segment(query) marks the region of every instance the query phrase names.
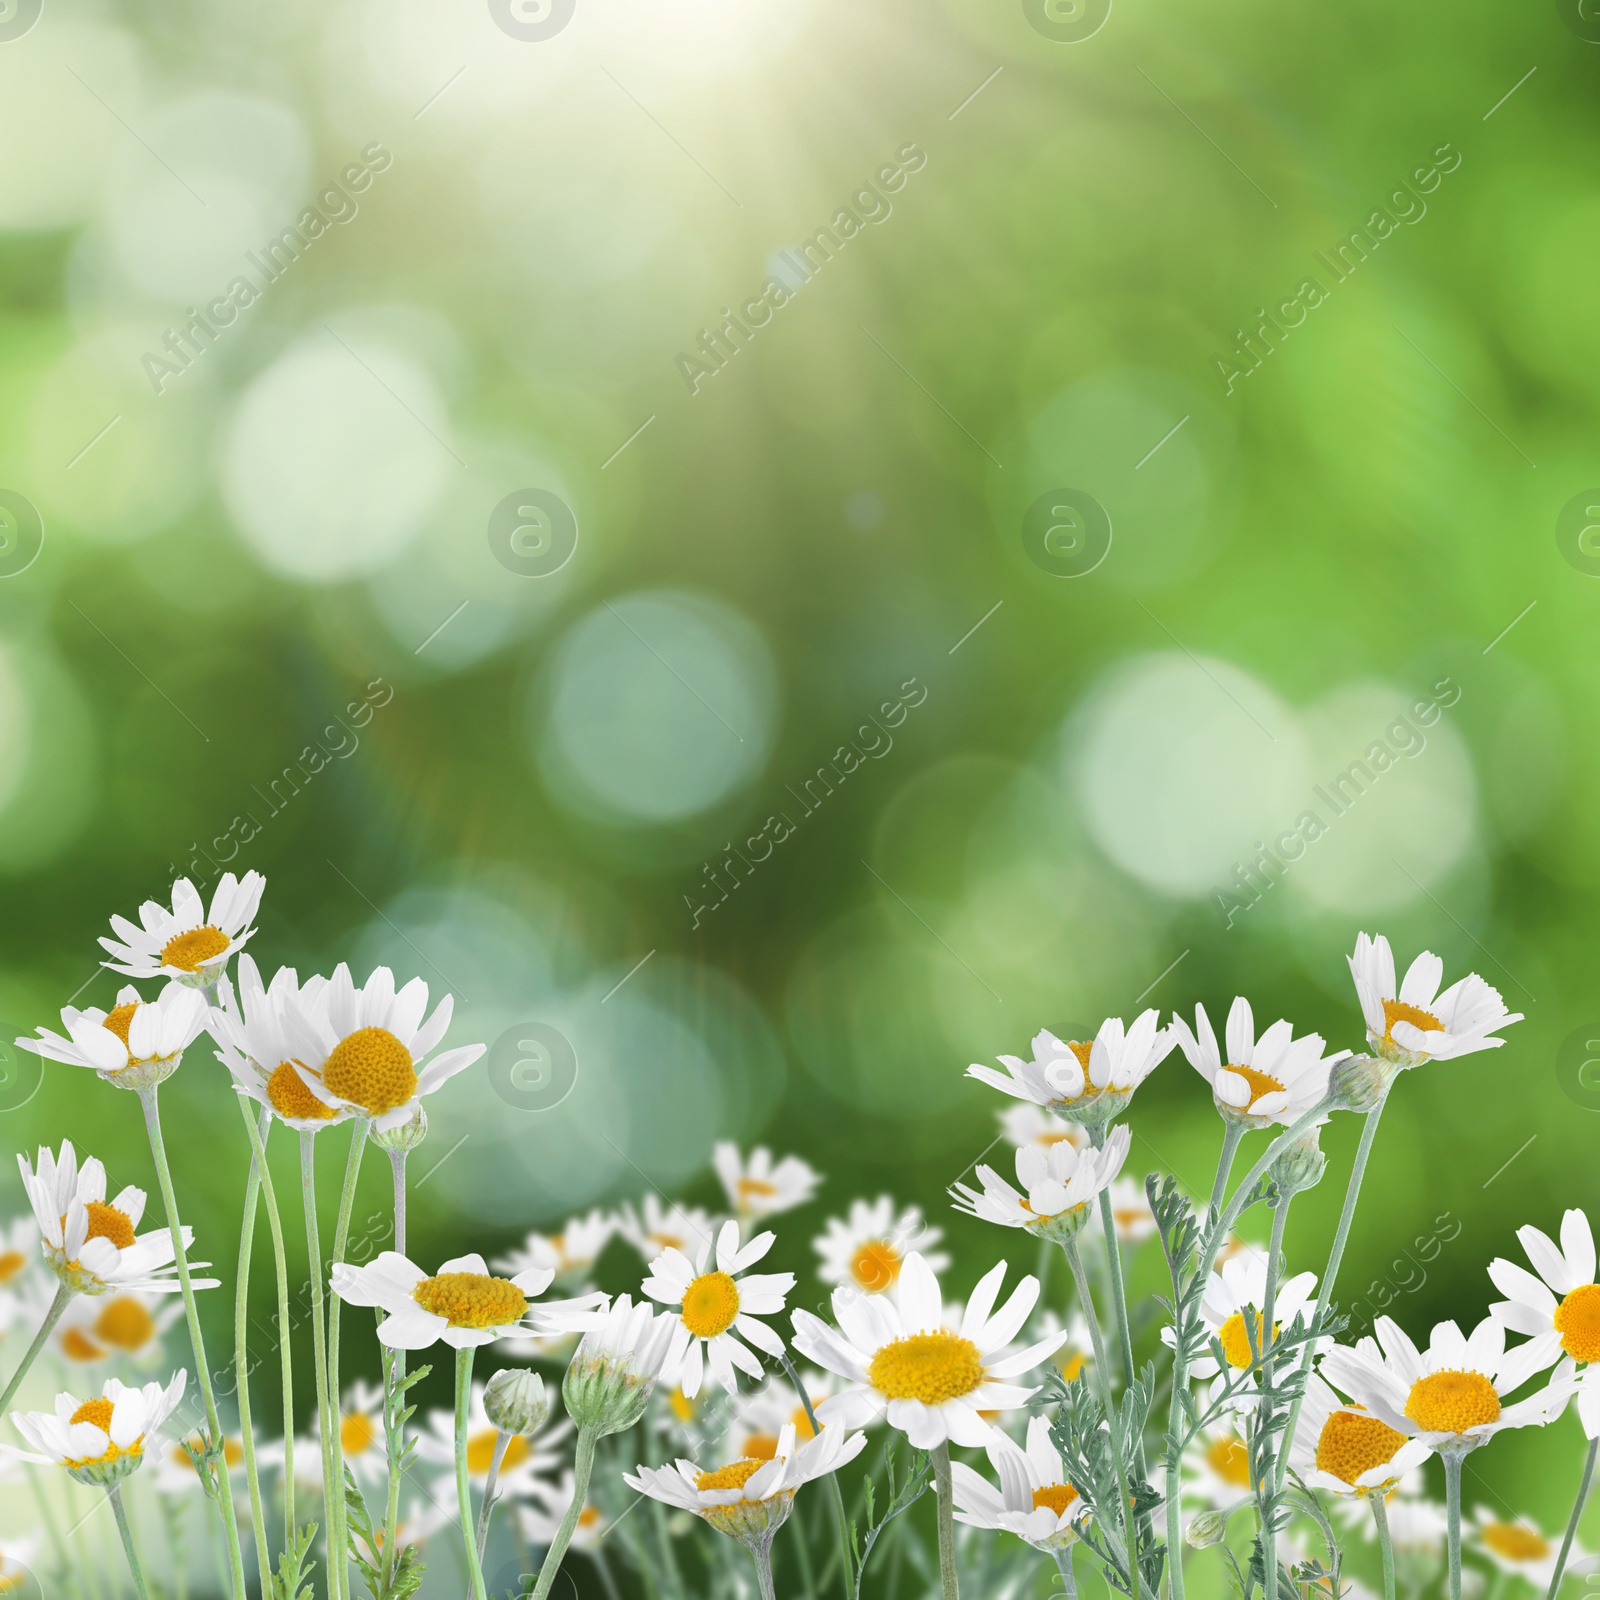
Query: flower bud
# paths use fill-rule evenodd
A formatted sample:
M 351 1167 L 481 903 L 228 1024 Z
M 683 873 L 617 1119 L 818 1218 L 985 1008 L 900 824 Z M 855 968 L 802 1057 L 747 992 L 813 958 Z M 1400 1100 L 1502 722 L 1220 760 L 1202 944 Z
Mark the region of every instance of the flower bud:
M 1330 1076 L 1330 1091 L 1341 1108 L 1365 1114 L 1375 1109 L 1383 1100 L 1398 1068 L 1396 1064 L 1379 1057 L 1364 1055 L 1348 1055 L 1334 1067 Z
M 426 1112 L 419 1101 L 409 1119 L 397 1127 L 386 1131 L 373 1130 L 370 1136 L 373 1143 L 390 1152 L 408 1152 L 420 1145 L 427 1136 L 428 1124 Z
M 1319 1147 L 1320 1128 L 1313 1127 L 1290 1144 L 1271 1166 L 1271 1176 L 1284 1198 L 1314 1186 L 1321 1181 L 1327 1163 Z
M 635 1306 L 625 1294 L 614 1301 L 600 1324 L 586 1333 L 563 1378 L 562 1393 L 566 1410 L 579 1429 L 603 1436 L 630 1428 L 642 1417 L 666 1356 L 675 1320 L 670 1315 L 655 1313 L 646 1302 Z
M 497 1371 L 486 1386 L 484 1402 L 488 1418 L 500 1432 L 513 1435 L 528 1435 L 536 1432 L 549 1416 L 551 1405 L 542 1377 L 525 1368 L 510 1368 Z
M 1225 1534 L 1227 1518 L 1223 1513 L 1212 1510 L 1200 1513 L 1191 1519 L 1185 1533 L 1185 1542 L 1192 1548 L 1199 1549 L 1208 1548 L 1220 1543 Z

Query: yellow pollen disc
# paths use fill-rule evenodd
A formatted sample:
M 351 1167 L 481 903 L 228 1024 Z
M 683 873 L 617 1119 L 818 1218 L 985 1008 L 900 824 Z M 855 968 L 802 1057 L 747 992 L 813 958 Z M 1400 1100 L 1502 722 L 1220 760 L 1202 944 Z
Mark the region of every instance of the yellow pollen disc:
M 451 1326 L 478 1329 L 504 1326 L 517 1322 L 527 1312 L 528 1302 L 524 1292 L 508 1279 L 467 1272 L 453 1272 L 424 1279 L 413 1288 L 412 1297 L 424 1310 L 446 1318 Z
M 862 1244 L 851 1259 L 850 1274 L 860 1287 L 870 1292 L 879 1292 L 893 1285 L 899 1275 L 902 1264 L 900 1254 L 888 1240 L 873 1240 Z
M 86 1239 L 106 1238 L 119 1249 L 127 1249 L 135 1243 L 135 1232 L 134 1225 L 124 1212 L 115 1207 L 98 1202 L 89 1202 L 86 1207 L 88 1218 L 88 1228 Z
M 113 1403 L 109 1398 L 97 1397 L 81 1403 L 68 1419 L 71 1424 L 86 1422 L 91 1423 L 109 1434 L 113 1413 Z
M 797 1443 L 804 1443 L 815 1436 L 810 1420 L 803 1405 L 795 1407 L 790 1420 L 795 1430 Z
M 668 1397 L 668 1404 L 674 1415 L 680 1421 L 686 1423 L 691 1422 L 696 1414 L 696 1402 L 685 1396 L 680 1388 L 674 1388 Z
M 1207 1452 L 1207 1461 L 1214 1472 L 1226 1483 L 1245 1489 L 1250 1487 L 1249 1459 L 1247 1446 L 1237 1438 L 1230 1437 L 1214 1440 Z
M 1088 1072 L 1093 1045 L 1093 1041 L 1068 1041 L 1068 1047 L 1077 1058 L 1086 1076 Z
M 1385 1031 L 1383 1037 L 1386 1042 L 1393 1043 L 1392 1032 L 1395 1022 L 1408 1022 L 1421 1031 L 1443 1031 L 1444 1025 L 1436 1016 L 1422 1009 L 1397 1000 L 1387 999 L 1382 1002 L 1386 1021 Z
M 1113 1220 L 1116 1227 L 1125 1231 L 1149 1220 L 1152 1214 L 1147 1210 L 1130 1208 L 1121 1209 L 1113 1208 Z
M 701 1472 L 697 1477 L 697 1489 L 701 1491 L 742 1488 L 745 1484 L 765 1463 L 756 1459 L 742 1459 L 712 1472 Z
M 63 1353 L 71 1360 L 86 1363 L 92 1363 L 105 1358 L 108 1352 L 102 1347 L 94 1343 L 79 1329 L 74 1327 L 66 1330 L 61 1336 L 60 1347 Z
M 1246 1109 L 1253 1105 L 1266 1094 L 1283 1092 L 1284 1087 L 1283 1083 L 1271 1075 L 1259 1072 L 1251 1066 L 1230 1064 L 1225 1069 L 1245 1079 L 1249 1087 L 1250 1094 Z
M 1059 1516 L 1068 1510 L 1079 1497 L 1077 1491 L 1070 1484 L 1054 1484 L 1033 1489 L 1034 1509 L 1047 1508 Z
M 745 1457 L 760 1461 L 768 1461 L 775 1458 L 779 1441 L 777 1437 L 770 1434 L 759 1433 L 748 1435 L 744 1442 L 743 1452 Z
M 1509 1560 L 1532 1562 L 1541 1560 L 1549 1554 L 1551 1545 L 1534 1530 L 1522 1524 L 1491 1522 L 1481 1527 L 1480 1536 L 1485 1546 Z
M 683 1323 L 696 1338 L 709 1339 L 721 1334 L 731 1326 L 739 1314 L 740 1298 L 737 1284 L 731 1276 L 721 1271 L 698 1276 L 684 1291 L 681 1313 Z
M 1080 1352 L 1073 1352 L 1058 1360 L 1058 1366 L 1066 1382 L 1075 1381 L 1083 1372 L 1087 1359 L 1085 1355 Z
M 136 1001 L 117 1005 L 107 1015 L 103 1022 L 102 1026 L 119 1037 L 124 1046 L 128 1045 L 132 1018 L 140 1003 Z
M 882 1346 L 872 1358 L 867 1375 L 872 1386 L 890 1399 L 910 1399 L 934 1406 L 973 1392 L 985 1381 L 982 1359 L 975 1345 L 955 1334 L 944 1331 L 908 1336 Z
M 777 1186 L 768 1181 L 749 1177 L 745 1177 L 738 1180 L 737 1189 L 741 1201 L 753 1198 L 772 1198 L 778 1194 Z
M 587 1529 L 597 1525 L 601 1520 L 601 1513 L 594 1506 L 586 1505 L 580 1513 L 578 1521 L 578 1527 Z
M 264 1091 L 271 1106 L 281 1117 L 302 1120 L 329 1120 L 336 1115 L 335 1109 L 317 1098 L 297 1072 L 293 1063 L 286 1061 L 279 1064 L 269 1076 L 264 1087 Z
M 359 1455 L 371 1448 L 376 1438 L 376 1430 L 371 1418 L 362 1413 L 345 1414 L 340 1421 L 340 1437 L 342 1450 L 345 1456 Z
M 1219 1329 L 1217 1335 L 1229 1363 L 1236 1368 L 1243 1369 L 1251 1365 L 1250 1333 L 1246 1325 L 1244 1312 L 1235 1312 Z M 1263 1318 L 1261 1312 L 1252 1312 L 1256 1342 L 1258 1351 L 1264 1349 L 1263 1332 Z M 1273 1337 L 1277 1336 L 1280 1325 L 1274 1324 Z
M 190 972 L 198 971 L 207 961 L 227 950 L 230 940 L 214 925 L 208 924 L 179 934 L 167 942 L 162 951 L 162 965 Z
M 20 1251 L 0 1252 L 0 1284 L 7 1282 L 21 1273 L 27 1263 L 27 1257 Z
M 1600 1360 L 1600 1284 L 1591 1283 L 1579 1287 L 1565 1296 L 1554 1314 L 1554 1327 L 1562 1336 L 1562 1348 L 1579 1362 L 1588 1363 Z
M 342 1039 L 325 1061 L 321 1078 L 331 1092 L 378 1116 L 413 1099 L 418 1082 L 410 1053 L 394 1034 L 380 1027 L 361 1028 Z
M 1317 1443 L 1315 1463 L 1317 1468 L 1354 1487 L 1363 1473 L 1387 1463 L 1406 1441 L 1405 1436 L 1372 1415 L 1336 1409 L 1324 1425 Z
M 467 1462 L 469 1472 L 476 1476 L 486 1476 L 491 1465 L 498 1435 L 497 1430 L 489 1428 L 470 1435 L 467 1444 Z M 501 1473 L 507 1473 L 527 1458 L 530 1449 L 523 1435 L 513 1435 L 507 1442 L 500 1469 Z
M 1495 1422 L 1501 1414 L 1500 1398 L 1490 1380 L 1476 1371 L 1445 1370 L 1417 1380 L 1412 1386 L 1404 1413 L 1426 1431 L 1463 1433 L 1470 1427 Z
M 121 1295 L 108 1299 L 100 1311 L 94 1326 L 95 1336 L 106 1344 L 124 1351 L 137 1351 L 143 1348 L 156 1336 L 156 1323 L 143 1303 L 132 1296 Z

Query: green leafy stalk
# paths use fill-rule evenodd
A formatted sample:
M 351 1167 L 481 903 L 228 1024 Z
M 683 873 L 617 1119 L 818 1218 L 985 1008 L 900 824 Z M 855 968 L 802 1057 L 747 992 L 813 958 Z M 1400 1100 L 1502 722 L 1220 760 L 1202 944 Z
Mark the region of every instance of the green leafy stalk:
M 937 1528 L 942 1600 L 958 1600 L 958 1579 L 954 1550 L 952 1473 L 947 1440 L 942 1442 L 931 1451 L 937 1506 Z
M 544 1558 L 531 1600 L 546 1600 L 579 1521 L 587 1496 L 593 1469 L 597 1435 L 593 1428 L 585 1427 L 579 1430 L 575 1454 L 573 1496 L 555 1537 Z M 464 1493 L 464 1431 L 461 1435 L 459 1471 Z M 480 1591 L 476 1600 L 484 1600 Z
M 147 1590 L 121 1496 L 119 1484 L 111 1484 L 107 1491 L 132 1575 L 135 1590 L 138 1600 L 148 1600 Z
M 1384 1495 L 1381 1491 L 1368 1496 L 1374 1519 L 1382 1560 L 1385 1600 L 1396 1600 L 1396 1588 L 1393 1546 L 1387 1515 Z
M 1449 1600 L 1461 1600 L 1461 1541 L 1460 1516 L 1462 1454 L 1459 1450 L 1448 1450 L 1442 1453 L 1446 1482 Z
M 486 1600 L 485 1584 L 473 1529 L 467 1455 L 471 1400 L 471 1380 L 475 1350 L 471 1345 L 457 1349 L 456 1360 L 455 1432 L 455 1466 L 458 1506 L 457 1518 L 462 1530 L 472 1600 Z M 575 1529 L 587 1483 L 575 1490 L 574 1510 L 569 1516 Z M 583 1453 L 583 1434 L 579 1434 L 579 1459 Z M 592 1467 L 593 1438 L 589 1442 L 590 1463 Z

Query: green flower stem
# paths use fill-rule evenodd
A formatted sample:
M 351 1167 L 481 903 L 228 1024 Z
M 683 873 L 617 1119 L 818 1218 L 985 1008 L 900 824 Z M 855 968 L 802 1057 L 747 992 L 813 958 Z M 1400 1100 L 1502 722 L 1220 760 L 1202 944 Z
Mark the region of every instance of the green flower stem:
M 481 1565 L 484 1556 L 499 1470 L 512 1436 L 497 1428 L 495 1444 L 482 1495 L 477 1525 L 476 1542 L 478 1557 Z
M 330 1525 L 330 1568 L 337 1566 L 338 1594 L 348 1596 L 347 1547 L 348 1542 L 342 1438 L 340 1339 L 340 1318 L 343 1302 L 336 1294 L 328 1297 L 328 1379 L 329 1385 L 331 1466 L 337 1488 L 333 1504 L 336 1521 Z M 336 1265 L 345 1259 L 358 1176 L 370 1126 L 369 1117 L 358 1115 L 354 1123 L 333 1244 L 331 1264 Z
M 1261 1400 L 1258 1412 L 1258 1436 L 1265 1442 L 1271 1431 L 1264 1425 L 1272 1404 L 1273 1356 L 1276 1298 L 1283 1257 L 1282 1245 L 1292 1193 L 1280 1192 L 1271 1231 L 1268 1256 L 1268 1265 L 1261 1317 L 1259 1360 L 1260 1366 Z M 1261 1526 L 1264 1600 L 1278 1600 L 1276 1529 L 1258 1488 L 1256 1494 Z M 1258 1485 L 1273 1481 L 1276 1464 L 1268 1453 L 1267 1459 L 1257 1461 Z M 1287 1461 L 1290 1434 L 1282 1435 L 1282 1458 Z
M 455 1466 L 458 1507 L 457 1517 L 461 1527 L 472 1600 L 486 1600 L 485 1585 L 473 1529 L 467 1455 L 471 1400 L 471 1384 L 475 1347 L 466 1345 L 456 1351 L 455 1442 Z
M 340 1600 L 334 1568 L 333 1541 L 337 1524 L 334 1519 L 335 1480 L 333 1475 L 331 1435 L 330 1412 L 324 1309 L 324 1289 L 316 1204 L 313 1131 L 301 1130 L 302 1201 L 305 1220 L 312 1309 L 313 1356 L 322 1471 L 323 1523 L 328 1553 L 328 1600 Z
M 1448 1552 L 1449 1600 L 1460 1600 L 1461 1586 L 1461 1541 L 1460 1516 L 1462 1453 L 1456 1450 L 1450 1450 L 1442 1453 L 1446 1482 L 1446 1501 Z
M 122 1499 L 119 1485 L 111 1484 L 107 1491 L 130 1568 L 138 1600 L 148 1600 L 145 1582 L 137 1555 Z M 226 1482 L 226 1470 L 224 1467 L 224 1494 L 228 1493 Z
M 1580 1483 L 1548 1590 L 1548 1600 L 1554 1600 L 1561 1584 L 1579 1520 L 1586 1503 L 1595 1469 L 1597 1452 L 1600 1448 L 1600 1437 L 1590 1442 Z
M 944 1440 L 932 1451 L 937 1509 L 937 1526 L 942 1600 L 958 1600 L 958 1579 L 954 1551 L 952 1475 L 948 1443 Z
M 834 1512 L 846 1592 L 853 1592 L 856 1580 L 853 1570 L 848 1531 L 848 1517 L 837 1473 L 829 1473 Z M 779 1358 L 787 1378 L 798 1395 L 814 1436 L 820 1435 L 821 1428 L 808 1393 L 786 1351 Z
M 594 1430 L 586 1427 L 579 1430 L 575 1456 L 573 1497 L 556 1535 L 543 1560 L 531 1600 L 546 1600 L 579 1521 L 586 1501 L 594 1463 L 597 1436 Z M 464 1492 L 464 1430 L 460 1435 L 459 1454 L 461 1479 Z M 475 1600 L 485 1600 L 480 1591 Z
M 173 1249 L 197 1374 L 206 1412 L 208 1432 L 212 1441 L 220 1447 L 224 1438 L 189 1271 L 187 1256 L 160 1121 L 157 1085 L 138 1090 Z M 222 1472 L 223 1490 L 217 1500 L 226 1539 L 230 1582 L 235 1600 L 246 1600 L 244 1569 L 233 1496 L 227 1485 L 226 1465 Z
M 64 1282 L 59 1282 L 43 1323 L 0 1397 L 0 1417 L 5 1410 L 40 1351 L 44 1348 L 49 1335 L 76 1292 Z
M 776 1600 L 771 1564 L 771 1539 L 770 1534 L 766 1539 L 748 1546 L 756 1567 L 759 1600 Z
M 1243 1209 L 1247 1198 L 1278 1159 L 1292 1144 L 1337 1106 L 1331 1092 L 1276 1138 L 1235 1188 L 1232 1196 L 1203 1237 L 1197 1269 L 1200 1274 L 1209 1274 L 1218 1250 Z
M 1232 1117 L 1224 1118 L 1224 1137 L 1208 1209 L 1208 1224 L 1220 1213 L 1226 1191 L 1227 1182 L 1232 1170 L 1238 1146 L 1247 1130 L 1244 1122 Z
M 1063 1584 L 1063 1591 L 1068 1600 L 1076 1600 L 1077 1590 L 1073 1567 L 1072 1546 L 1056 1548 L 1053 1553 Z
M 1126 1307 L 1122 1265 L 1108 1186 L 1101 1190 L 1098 1200 L 1107 1254 L 1109 1297 L 1113 1304 L 1121 1356 L 1124 1386 L 1131 1387 L 1134 1379 L 1134 1368 L 1130 1326 Z M 1107 1132 L 1105 1124 L 1089 1129 L 1093 1148 L 1103 1148 Z
M 385 1434 L 387 1465 L 387 1498 L 384 1527 L 383 1573 L 386 1592 L 397 1560 L 396 1545 L 405 1442 L 404 1423 L 399 1416 L 406 1404 L 397 1391 L 406 1374 L 406 1351 L 384 1347 L 383 1353 L 386 1383 Z M 390 1150 L 393 1187 L 394 1230 L 393 1249 L 404 1256 L 406 1248 L 406 1150 Z
M 262 1140 L 272 1113 L 266 1108 L 261 1109 L 259 1129 L 252 1111 L 252 1103 L 240 1096 L 237 1103 L 251 1136 L 252 1160 L 245 1191 L 234 1304 L 234 1367 L 236 1396 L 254 1534 L 253 1542 L 263 1596 L 270 1596 L 272 1572 L 265 1537 L 265 1522 L 251 1416 L 248 1351 L 249 1281 L 254 1234 L 265 1158 Z M 227 1493 L 227 1467 L 225 1458 L 221 1465 L 222 1480 Z
M 1367 1497 L 1372 1509 L 1382 1561 L 1385 1600 L 1396 1600 L 1396 1582 L 1393 1547 L 1383 1492 L 1378 1492 Z

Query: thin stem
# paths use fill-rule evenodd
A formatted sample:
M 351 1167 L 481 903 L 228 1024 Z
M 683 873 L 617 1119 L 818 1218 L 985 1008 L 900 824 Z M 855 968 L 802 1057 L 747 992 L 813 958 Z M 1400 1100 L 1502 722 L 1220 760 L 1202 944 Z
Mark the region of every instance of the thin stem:
M 832 1498 L 846 1593 L 852 1592 L 855 1586 L 848 1531 L 848 1518 L 837 1473 L 828 1473 L 828 1479 L 832 1488 Z M 814 1438 L 820 1436 L 821 1428 L 805 1386 L 802 1382 L 786 1351 L 779 1359 L 789 1381 L 799 1397 Z
M 224 1439 L 190 1275 L 186 1249 L 160 1122 L 157 1085 L 139 1090 L 139 1094 L 173 1250 L 197 1374 L 206 1412 L 210 1441 L 220 1449 Z M 230 1581 L 235 1600 L 246 1600 L 246 1588 L 233 1494 L 227 1484 L 225 1463 L 222 1491 L 217 1498 L 227 1546 Z
M 1224 1119 L 1224 1137 L 1208 1209 L 1208 1223 L 1220 1213 L 1226 1191 L 1227 1182 L 1232 1170 L 1238 1146 L 1246 1131 L 1246 1124 L 1232 1117 Z
M 1385 1600 L 1396 1600 L 1396 1590 L 1393 1546 L 1388 1521 L 1384 1495 L 1381 1491 L 1368 1497 L 1372 1509 L 1382 1560 Z
M 1099 1194 L 1099 1210 L 1106 1247 L 1108 1272 L 1108 1293 L 1113 1305 L 1121 1354 L 1124 1386 L 1132 1388 L 1134 1369 L 1130 1327 L 1126 1309 L 1122 1267 L 1109 1189 L 1107 1186 Z M 1096 1150 L 1104 1146 L 1107 1130 L 1103 1124 L 1089 1130 L 1092 1143 Z
M 943 1441 L 932 1452 L 936 1493 L 938 1544 L 943 1600 L 958 1600 L 958 1579 L 955 1560 L 953 1522 L 953 1495 L 951 1466 L 947 1441 Z
M 486 1600 L 485 1585 L 472 1525 L 470 1486 L 468 1471 L 467 1452 L 471 1402 L 471 1380 L 475 1348 L 467 1346 L 458 1349 L 456 1358 L 455 1465 L 459 1520 L 462 1530 L 472 1600 Z
M 322 1472 L 323 1523 L 329 1561 L 328 1600 L 339 1600 L 334 1572 L 333 1541 L 337 1524 L 334 1519 L 335 1480 L 332 1469 L 331 1428 L 338 1425 L 330 1420 L 327 1354 L 325 1331 L 323 1273 L 319 1238 L 315 1186 L 314 1141 L 316 1136 L 313 1131 L 301 1130 L 301 1188 L 306 1231 L 311 1298 L 314 1369 Z
M 1443 1456 L 1446 1484 L 1449 1590 L 1450 1600 L 1460 1600 L 1461 1582 L 1461 1556 L 1460 1511 L 1462 1455 L 1455 1451 L 1448 1451 Z
M 1600 1437 L 1590 1441 L 1582 1476 L 1548 1591 L 1548 1600 L 1553 1600 L 1561 1584 L 1579 1520 L 1587 1500 L 1596 1464 L 1597 1450 L 1600 1450 Z
M 597 1436 L 593 1429 L 585 1427 L 579 1430 L 576 1448 L 573 1496 L 559 1529 L 544 1558 L 531 1600 L 546 1600 L 582 1513 L 586 1501 L 593 1468 Z M 476 1600 L 484 1600 L 480 1593 Z
M 404 1422 L 400 1413 L 406 1408 L 398 1387 L 406 1375 L 406 1351 L 384 1347 L 383 1355 L 386 1372 L 385 1433 L 388 1487 L 384 1529 L 383 1572 L 386 1592 L 397 1558 L 396 1544 L 404 1446 Z M 390 1150 L 393 1191 L 394 1232 L 393 1249 L 402 1256 L 406 1249 L 406 1150 Z
M 333 1507 L 337 1521 L 331 1525 L 337 1542 L 330 1538 L 330 1579 L 336 1566 L 338 1595 L 348 1595 L 347 1546 L 347 1524 L 342 1437 L 342 1389 L 340 1355 L 340 1318 L 343 1302 L 338 1295 L 330 1295 L 328 1303 L 328 1354 L 329 1394 L 332 1417 L 330 1438 L 332 1469 L 337 1487 Z M 371 1118 L 358 1116 L 354 1123 L 333 1243 L 332 1264 L 336 1265 L 345 1259 L 358 1176 Z
M 1072 1545 L 1062 1548 L 1058 1547 L 1054 1551 L 1054 1557 L 1063 1582 L 1063 1592 L 1068 1600 L 1075 1600 L 1077 1590 L 1073 1564 Z
M 234 1374 L 242 1447 L 255 1537 L 253 1541 L 263 1597 L 271 1595 L 271 1567 L 265 1539 L 265 1522 L 251 1415 L 248 1350 L 249 1278 L 264 1159 L 263 1139 L 272 1113 L 267 1108 L 261 1108 L 259 1129 L 249 1101 L 238 1096 L 239 1110 L 251 1135 L 252 1161 L 246 1184 L 236 1280 L 234 1312 Z M 222 1462 L 222 1475 L 226 1492 L 227 1467 Z
M 148 1600 L 145 1582 L 134 1545 L 131 1531 L 123 1504 L 119 1485 L 111 1484 L 107 1491 L 130 1568 L 138 1600 Z
M 757 1574 L 759 1600 L 776 1600 L 770 1559 L 771 1539 L 770 1534 L 766 1539 L 747 1546 L 755 1563 Z
M 482 1495 L 477 1526 L 476 1542 L 480 1565 L 484 1556 L 491 1514 L 495 1499 L 495 1489 L 499 1471 L 512 1436 L 497 1428 L 495 1444 Z
M 49 1335 L 75 1293 L 65 1282 L 59 1282 L 43 1323 L 0 1397 L 0 1415 L 2 1415 L 40 1351 L 44 1348 Z
M 1275 1470 L 1270 1439 L 1274 1395 L 1272 1390 L 1276 1294 L 1282 1266 L 1282 1245 L 1292 1193 L 1280 1192 L 1270 1236 L 1267 1273 L 1259 1331 L 1261 1396 L 1257 1417 L 1257 1450 L 1256 1497 L 1261 1520 L 1264 1600 L 1277 1600 L 1279 1586 L 1275 1521 L 1270 1507 L 1264 1504 L 1261 1486 L 1274 1480 Z

